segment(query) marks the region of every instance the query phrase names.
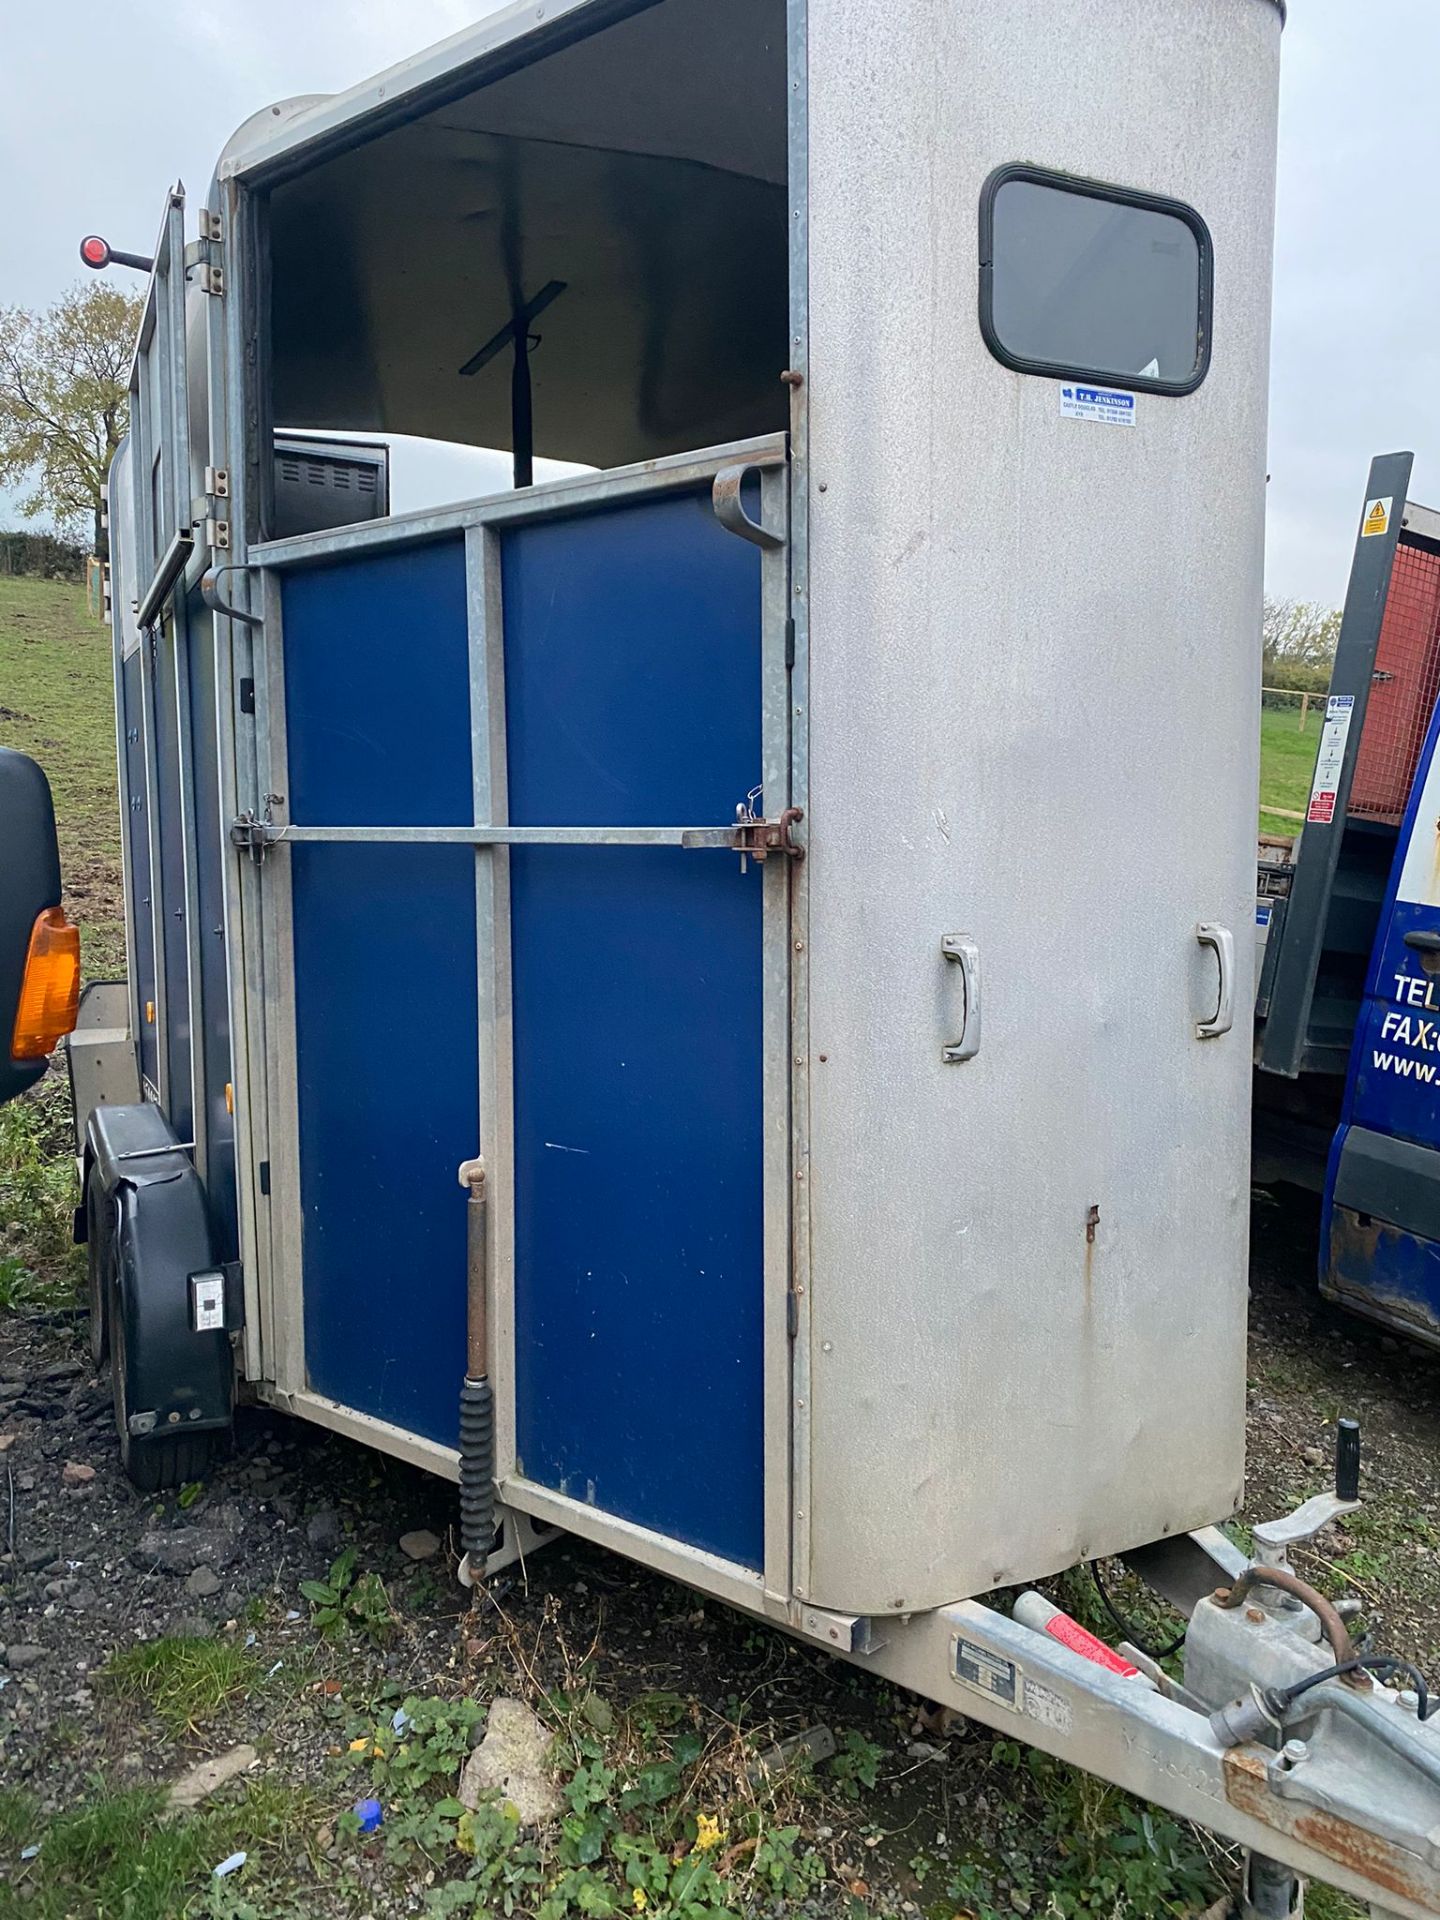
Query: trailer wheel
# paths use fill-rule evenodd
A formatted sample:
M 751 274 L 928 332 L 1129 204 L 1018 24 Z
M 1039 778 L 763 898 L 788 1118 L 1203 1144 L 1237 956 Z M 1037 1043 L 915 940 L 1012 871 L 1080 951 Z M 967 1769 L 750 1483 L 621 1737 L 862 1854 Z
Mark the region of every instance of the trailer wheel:
M 126 1384 L 128 1374 L 124 1315 L 119 1300 L 119 1235 L 113 1231 L 106 1237 L 103 1293 L 107 1302 L 106 1320 L 111 1357 L 112 1386 L 116 1429 L 122 1467 L 133 1485 L 143 1493 L 169 1491 L 203 1478 L 215 1454 L 214 1431 L 138 1434 L 130 1431 Z

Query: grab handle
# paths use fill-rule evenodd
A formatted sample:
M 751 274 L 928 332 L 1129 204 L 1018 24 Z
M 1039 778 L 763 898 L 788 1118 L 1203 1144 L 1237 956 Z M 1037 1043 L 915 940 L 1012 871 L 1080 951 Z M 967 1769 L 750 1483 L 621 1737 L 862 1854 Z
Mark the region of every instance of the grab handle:
M 941 949 L 944 960 L 959 965 L 964 1001 L 963 1014 L 959 1037 L 953 1042 L 942 1047 L 942 1060 L 946 1063 L 961 1063 L 976 1056 L 981 1042 L 980 963 L 978 947 L 972 939 L 963 935 L 947 935 L 942 938 Z
M 1199 923 L 1196 928 L 1197 942 L 1215 953 L 1218 965 L 1219 987 L 1217 1010 L 1212 1019 L 1198 1021 L 1195 1028 L 1196 1038 L 1202 1040 L 1221 1036 L 1232 1030 L 1234 1014 L 1234 935 L 1229 929 L 1214 923 Z

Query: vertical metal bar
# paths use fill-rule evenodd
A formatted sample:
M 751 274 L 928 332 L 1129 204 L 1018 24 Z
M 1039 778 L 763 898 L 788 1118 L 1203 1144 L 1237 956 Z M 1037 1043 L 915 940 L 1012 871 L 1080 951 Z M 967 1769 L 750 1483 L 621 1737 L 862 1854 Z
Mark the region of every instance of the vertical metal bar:
M 514 1342 L 514 1180 L 509 849 L 493 846 L 476 849 L 476 896 L 480 1135 L 488 1186 L 489 1364 L 496 1411 L 495 1475 L 498 1483 L 514 1474 L 517 1453 Z M 502 534 L 476 525 L 465 533 L 471 681 L 472 761 L 476 823 L 509 824 L 501 557 Z
M 265 1046 L 266 1051 L 268 1202 L 270 1229 L 270 1265 L 266 1283 L 264 1360 L 267 1374 L 282 1392 L 305 1388 L 301 1141 L 299 1130 L 291 850 L 282 844 L 268 855 L 259 874 L 259 918 L 262 931 L 262 991 L 266 999 Z M 262 641 L 265 727 L 260 771 L 266 792 L 289 792 L 282 599 L 278 583 L 267 571 L 264 580 Z M 257 712 L 262 704 L 257 686 Z
M 787 0 L 790 369 L 801 377 L 791 385 L 788 560 L 792 666 L 789 677 L 790 803 L 805 810 L 807 840 L 812 826 L 809 794 L 808 453 L 809 310 L 809 117 L 808 0 Z M 790 1389 L 791 1405 L 792 1590 L 797 1599 L 808 1597 L 810 1554 L 811 1271 L 810 1192 L 809 898 L 813 860 L 790 865 L 791 1251 L 790 1283 L 793 1297 Z
M 111 633 L 113 690 L 116 724 L 117 796 L 120 816 L 125 955 L 130 1037 L 135 1048 L 138 1079 L 140 1021 L 144 1010 L 140 1007 L 136 957 L 136 910 L 132 850 L 132 817 L 129 801 L 128 731 L 132 725 L 138 730 L 142 722 L 140 714 L 130 716 L 124 690 L 125 634 L 121 595 L 129 591 L 121 560 L 121 542 L 116 537 L 119 523 L 112 510 L 111 533 Z
M 1259 1064 L 1266 1071 L 1294 1078 L 1302 1069 L 1332 890 L 1346 825 L 1348 802 L 1413 464 L 1413 454 L 1405 452 L 1375 457 L 1369 471 L 1365 503 L 1389 497 L 1392 503 L 1385 534 L 1366 534 L 1362 507 L 1329 694 L 1354 698 L 1332 820 L 1305 823 L 1273 975 L 1269 1012 L 1261 1036 Z
M 156 1032 L 155 1096 L 164 1104 L 170 1104 L 166 970 L 164 962 L 164 920 L 160 834 L 158 745 L 156 737 L 157 688 L 156 681 L 158 638 L 154 630 L 142 631 L 140 647 L 142 700 L 145 750 L 146 823 L 150 852 L 150 908 L 153 948 L 153 1022 Z M 142 1019 L 148 1011 L 142 1007 Z
M 195 1163 L 204 1181 L 208 1176 L 209 1157 L 204 1056 L 204 1018 L 200 971 L 201 928 L 196 849 L 195 803 L 189 669 L 189 650 L 192 633 L 185 596 L 177 589 L 169 629 L 174 662 L 173 676 L 182 864 L 182 910 L 185 918 L 186 992 L 190 1037 L 190 1082 Z
M 792 1198 L 791 1194 L 790 885 L 793 862 L 784 856 L 767 859 L 760 872 L 763 891 L 762 928 L 763 1418 L 764 1515 L 763 1568 L 766 1598 L 783 1608 L 791 1592 L 791 1341 L 789 1336 Z M 790 804 L 790 706 L 787 638 L 789 611 L 788 547 L 783 544 L 761 552 L 761 729 L 763 809 L 772 818 Z M 789 485 L 784 470 L 767 470 L 761 477 L 762 523 L 773 531 L 785 529 Z
M 168 469 L 171 524 L 165 530 L 166 544 L 174 534 L 191 526 L 190 453 L 188 422 L 188 383 L 185 317 L 185 233 L 183 192 L 178 188 L 172 193 L 166 227 L 165 272 L 163 313 L 157 309 L 158 343 L 168 409 L 166 428 L 166 460 Z

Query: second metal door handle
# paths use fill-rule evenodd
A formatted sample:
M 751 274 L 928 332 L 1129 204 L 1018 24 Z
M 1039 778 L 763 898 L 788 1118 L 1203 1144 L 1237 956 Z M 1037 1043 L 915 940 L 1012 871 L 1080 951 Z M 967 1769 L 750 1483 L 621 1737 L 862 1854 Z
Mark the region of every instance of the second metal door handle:
M 942 1047 L 942 1060 L 946 1063 L 958 1063 L 971 1059 L 978 1053 L 981 1037 L 980 968 L 978 946 L 971 938 L 961 935 L 947 935 L 942 938 L 941 950 L 945 960 L 959 965 L 964 1001 L 962 1022 L 958 1039 Z
M 1234 935 L 1229 929 L 1214 923 L 1199 923 L 1196 928 L 1196 938 L 1201 945 L 1214 951 L 1218 963 L 1219 986 L 1217 1009 L 1213 1018 L 1196 1022 L 1195 1032 L 1197 1040 L 1218 1037 L 1232 1030 L 1234 1014 Z

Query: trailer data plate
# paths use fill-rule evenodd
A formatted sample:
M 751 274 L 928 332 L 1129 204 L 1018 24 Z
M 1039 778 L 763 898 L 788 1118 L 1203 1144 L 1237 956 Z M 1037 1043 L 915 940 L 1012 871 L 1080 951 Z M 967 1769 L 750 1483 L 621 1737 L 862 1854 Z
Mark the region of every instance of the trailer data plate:
M 1014 1662 L 958 1636 L 953 1643 L 954 1674 L 959 1683 L 1014 1708 L 1019 1706 L 1018 1690 L 1021 1677 Z
M 953 1673 L 958 1683 L 1058 1732 L 1069 1732 L 1072 1722 L 1071 1704 L 1062 1694 L 1025 1674 L 1013 1660 L 957 1635 L 952 1644 Z

